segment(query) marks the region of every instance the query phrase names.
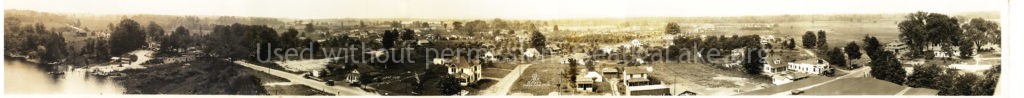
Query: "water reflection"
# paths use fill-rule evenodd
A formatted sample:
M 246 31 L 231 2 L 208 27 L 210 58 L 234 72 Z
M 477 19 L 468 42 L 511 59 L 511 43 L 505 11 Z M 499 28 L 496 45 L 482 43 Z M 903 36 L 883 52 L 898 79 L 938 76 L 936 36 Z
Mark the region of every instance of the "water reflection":
M 21 59 L 9 59 L 5 58 L 4 81 L 4 89 L 6 94 L 71 94 L 102 95 L 122 94 L 124 92 L 124 88 L 112 80 L 100 77 L 90 76 L 86 70 L 77 68 L 67 68 L 58 71 L 63 73 L 63 75 L 52 75 L 40 68 L 38 64 Z

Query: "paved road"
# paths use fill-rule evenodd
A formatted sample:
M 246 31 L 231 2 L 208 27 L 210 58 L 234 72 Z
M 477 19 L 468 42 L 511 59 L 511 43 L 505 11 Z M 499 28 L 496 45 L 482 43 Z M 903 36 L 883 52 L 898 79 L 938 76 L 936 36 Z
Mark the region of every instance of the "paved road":
M 501 96 L 508 95 L 509 92 L 512 87 L 519 78 L 526 68 L 527 68 L 533 64 L 523 64 L 525 65 L 520 65 L 513 69 L 511 72 L 501 79 L 494 85 L 484 90 L 482 90 L 480 95 L 495 96 Z
M 818 86 L 832 82 L 836 81 L 837 80 L 847 78 L 860 77 L 865 76 L 870 68 L 871 67 L 862 67 L 849 72 L 852 72 L 846 75 L 837 77 L 830 80 L 819 83 L 812 85 L 795 89 L 793 90 L 798 90 L 802 91 Z M 774 95 L 790 95 L 792 90 L 787 90 L 789 91 L 785 91 L 773 94 Z
M 252 64 L 247 63 L 242 61 L 234 61 L 234 63 L 253 69 L 258 71 L 263 72 L 279 77 L 287 79 L 293 83 L 305 85 L 310 87 L 316 89 L 329 93 L 336 95 L 363 96 L 378 96 L 379 94 L 367 92 L 355 87 L 351 87 L 338 85 L 334 86 L 328 86 L 323 82 L 313 80 L 304 78 L 299 75 L 277 70 L 272 69 Z
M 900 96 L 898 95 L 903 95 L 912 88 L 910 87 L 905 87 L 905 88 L 896 94 L 894 95 Z

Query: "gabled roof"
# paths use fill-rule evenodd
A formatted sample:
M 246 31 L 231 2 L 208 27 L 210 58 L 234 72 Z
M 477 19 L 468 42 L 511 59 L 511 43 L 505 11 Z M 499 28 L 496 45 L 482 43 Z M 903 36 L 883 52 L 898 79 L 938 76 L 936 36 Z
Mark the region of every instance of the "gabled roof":
M 594 83 L 593 78 L 587 78 L 582 75 L 577 75 L 576 78 L 575 82 L 577 83 L 575 84 L 592 84 Z
M 618 69 L 617 69 L 613 67 L 606 67 L 608 68 L 604 68 L 600 71 L 604 73 L 611 72 L 619 72 Z
M 623 73 L 635 74 L 636 73 L 649 73 L 646 68 L 637 66 L 632 66 L 628 67 L 624 67 Z
M 649 79 L 645 78 L 630 78 L 632 79 L 627 79 L 628 82 L 646 82 L 651 81 Z

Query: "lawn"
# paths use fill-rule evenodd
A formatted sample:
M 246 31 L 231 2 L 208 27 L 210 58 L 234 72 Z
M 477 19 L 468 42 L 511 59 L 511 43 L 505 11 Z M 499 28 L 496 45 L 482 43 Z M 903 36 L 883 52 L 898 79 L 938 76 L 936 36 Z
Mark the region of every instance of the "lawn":
M 900 85 L 885 81 L 871 78 L 847 78 L 845 79 L 841 79 L 822 85 L 813 88 L 807 89 L 803 95 L 893 95 L 901 91 L 907 87 Z
M 482 73 L 483 75 L 483 77 L 498 78 L 500 78 L 499 79 L 504 77 L 511 71 L 508 69 L 490 68 L 489 68 L 485 68 Z
M 748 92 L 744 92 L 737 95 L 771 95 L 782 92 L 788 92 L 795 89 L 804 87 L 816 84 L 830 80 L 832 78 L 817 76 L 810 76 L 810 77 L 785 84 L 766 88 L 752 91 Z
M 290 85 L 263 85 L 263 89 L 265 90 L 267 94 L 272 95 L 332 95 L 332 94 L 317 90 L 304 85 L 296 84 L 292 84 Z M 280 83 L 289 82 L 289 80 L 261 72 L 254 72 L 253 75 L 255 75 L 259 80 L 261 84 L 274 83 Z
M 769 84 L 769 81 L 765 78 L 761 78 L 750 76 L 738 70 L 719 68 L 704 64 L 688 63 L 653 63 L 654 71 L 651 75 L 652 77 L 665 82 L 670 85 L 671 88 L 675 88 L 677 92 L 686 91 L 692 91 L 702 95 L 730 95 L 744 91 L 757 89 L 762 85 Z
M 516 80 L 515 84 L 511 87 L 510 94 L 515 93 L 527 93 L 535 95 L 547 95 L 548 93 L 555 92 L 564 93 L 568 90 L 564 89 L 569 82 L 569 80 L 561 75 L 565 70 L 568 66 L 567 65 L 555 64 L 544 63 L 542 64 L 537 64 L 533 65 L 525 70 L 520 78 Z

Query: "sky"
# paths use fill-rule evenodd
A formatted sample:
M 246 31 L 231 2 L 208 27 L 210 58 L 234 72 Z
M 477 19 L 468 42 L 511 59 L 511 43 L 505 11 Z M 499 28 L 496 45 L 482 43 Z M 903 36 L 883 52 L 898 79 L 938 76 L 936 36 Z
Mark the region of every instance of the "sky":
M 151 14 L 174 15 L 223 16 L 247 16 L 306 19 L 327 18 L 495 18 L 528 19 L 585 18 L 663 17 L 727 16 L 779 15 L 788 14 L 794 15 L 807 14 L 847 14 L 870 13 L 905 13 L 921 11 L 944 13 L 950 13 L 976 11 L 1001 11 L 1007 9 L 1007 0 L 3 0 L 4 9 L 12 9 L 33 10 L 47 12 L 100 14 Z

